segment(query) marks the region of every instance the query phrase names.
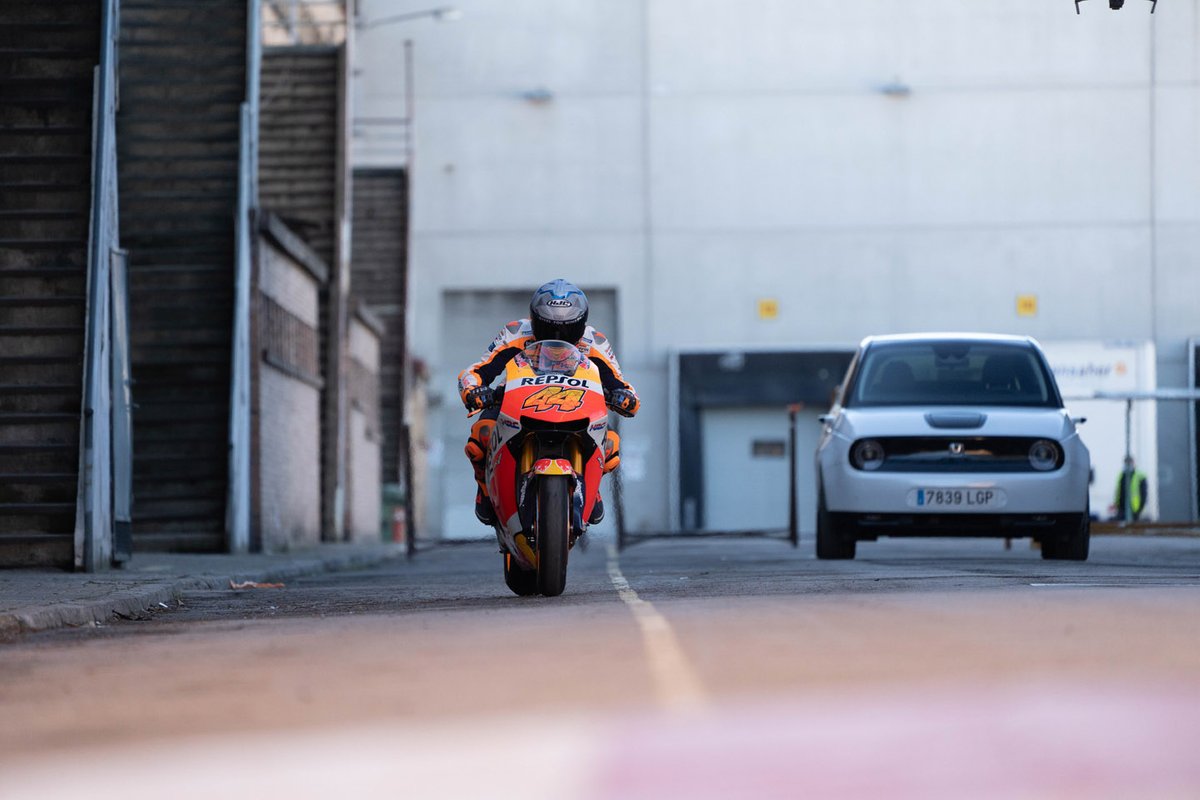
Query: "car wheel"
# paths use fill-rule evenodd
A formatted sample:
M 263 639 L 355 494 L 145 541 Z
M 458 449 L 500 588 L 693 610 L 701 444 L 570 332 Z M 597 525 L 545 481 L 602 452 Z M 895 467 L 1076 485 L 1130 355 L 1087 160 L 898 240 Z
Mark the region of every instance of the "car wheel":
M 1042 540 L 1041 550 L 1043 559 L 1048 560 L 1063 560 L 1086 561 L 1089 555 L 1090 537 L 1090 514 L 1085 510 L 1078 521 L 1067 535 L 1059 537 L 1048 537 Z
M 818 559 L 829 560 L 839 560 L 854 559 L 856 554 L 856 540 L 846 536 L 837 523 L 832 513 L 827 510 L 822 486 L 818 493 L 818 503 L 816 525 L 816 555 Z

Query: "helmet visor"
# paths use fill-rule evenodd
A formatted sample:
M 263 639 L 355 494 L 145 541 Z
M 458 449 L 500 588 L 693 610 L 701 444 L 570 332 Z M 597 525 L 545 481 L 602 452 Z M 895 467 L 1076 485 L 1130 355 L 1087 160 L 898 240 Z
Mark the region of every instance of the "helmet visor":
M 540 341 L 551 340 L 559 340 L 574 343 L 581 339 L 586 329 L 586 318 L 570 322 L 558 322 L 545 320 L 535 316 L 531 320 L 535 339 Z

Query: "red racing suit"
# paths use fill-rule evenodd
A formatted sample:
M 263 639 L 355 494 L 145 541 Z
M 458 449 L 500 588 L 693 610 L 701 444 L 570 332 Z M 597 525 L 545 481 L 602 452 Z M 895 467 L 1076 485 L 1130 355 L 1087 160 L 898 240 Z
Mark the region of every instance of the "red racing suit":
M 498 334 L 482 357 L 459 374 L 458 389 L 465 404 L 467 392 L 477 387 L 489 385 L 504 371 L 506 364 L 534 340 L 531 321 L 527 318 L 509 322 Z M 629 416 L 634 416 L 641 405 L 632 386 L 624 378 L 608 338 L 588 325 L 576 346 L 598 369 L 603 387 L 606 391 L 620 388 L 634 394 L 635 404 Z M 465 451 L 475 470 L 476 478 L 483 495 L 487 495 L 483 474 L 485 457 L 497 414 L 485 412 L 473 426 Z M 605 473 L 619 466 L 619 436 L 611 429 L 605 442 Z

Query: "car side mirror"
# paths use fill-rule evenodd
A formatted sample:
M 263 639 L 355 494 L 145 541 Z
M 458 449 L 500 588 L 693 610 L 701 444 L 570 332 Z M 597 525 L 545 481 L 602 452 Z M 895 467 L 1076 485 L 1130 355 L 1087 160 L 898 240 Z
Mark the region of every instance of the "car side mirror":
M 1071 421 L 1075 426 L 1081 425 L 1087 422 L 1087 417 L 1081 417 L 1070 417 Z
M 829 424 L 833 421 L 834 417 L 832 414 L 820 414 L 817 418 L 820 423 L 825 424 Z

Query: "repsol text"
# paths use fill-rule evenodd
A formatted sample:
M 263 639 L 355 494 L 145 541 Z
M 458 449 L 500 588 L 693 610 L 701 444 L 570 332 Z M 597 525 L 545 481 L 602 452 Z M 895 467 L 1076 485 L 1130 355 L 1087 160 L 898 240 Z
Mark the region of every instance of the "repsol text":
M 531 378 L 527 377 L 520 379 L 519 386 L 531 386 L 552 384 L 569 386 L 570 387 L 586 387 L 588 383 L 586 380 L 559 375 L 545 375 Z

